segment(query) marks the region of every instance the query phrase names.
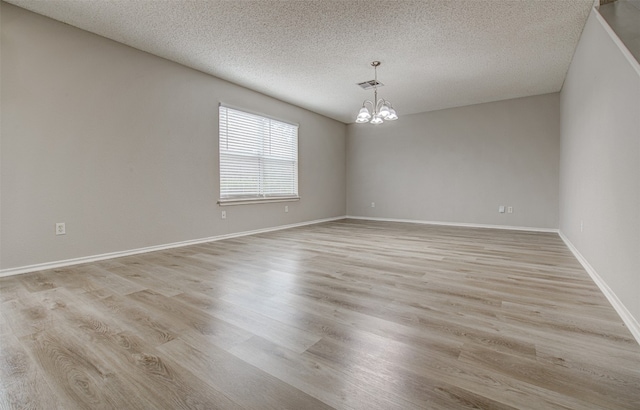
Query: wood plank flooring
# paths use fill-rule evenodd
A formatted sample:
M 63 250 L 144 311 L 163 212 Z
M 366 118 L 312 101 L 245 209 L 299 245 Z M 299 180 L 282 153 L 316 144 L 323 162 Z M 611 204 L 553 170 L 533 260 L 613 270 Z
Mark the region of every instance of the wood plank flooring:
M 345 220 L 0 279 L 0 409 L 447 409 L 468 408 L 511 409 L 640 409 L 640 347 L 611 306 L 556 234 Z

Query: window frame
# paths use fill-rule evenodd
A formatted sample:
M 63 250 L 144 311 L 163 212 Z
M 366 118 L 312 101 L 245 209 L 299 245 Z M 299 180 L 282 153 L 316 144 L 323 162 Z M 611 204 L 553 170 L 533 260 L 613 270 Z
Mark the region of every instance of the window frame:
M 277 118 L 260 113 L 222 103 L 220 103 L 218 109 L 218 175 L 219 189 L 217 202 L 219 206 L 280 202 L 300 201 L 299 190 L 299 124 Z M 295 182 L 295 193 L 291 195 L 278 195 L 268 196 L 264 191 L 260 192 L 256 196 L 250 195 L 245 196 L 239 195 L 234 195 L 223 197 L 223 188 L 222 159 L 223 153 L 221 145 L 223 140 L 222 123 L 222 109 L 230 110 L 256 117 L 269 122 L 269 128 L 271 131 L 272 123 L 288 125 L 295 128 L 295 162 L 293 163 L 295 171 L 294 184 Z M 265 175 L 262 171 L 264 166 L 261 164 L 261 171 L 259 174 L 259 179 L 258 190 L 265 186 Z M 262 152 L 255 157 L 262 164 L 268 162 L 270 158 Z M 264 147 L 265 140 L 263 134 L 262 143 Z M 229 136 L 225 132 L 224 136 Z M 292 160 L 288 160 L 290 165 Z

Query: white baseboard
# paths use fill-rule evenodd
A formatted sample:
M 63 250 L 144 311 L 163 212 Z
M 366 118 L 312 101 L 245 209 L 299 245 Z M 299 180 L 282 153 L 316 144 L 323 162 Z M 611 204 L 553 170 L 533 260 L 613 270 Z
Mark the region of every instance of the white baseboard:
M 595 270 L 562 232 L 558 229 L 506 226 L 482 224 L 456 223 L 389 218 L 383 218 L 352 216 L 346 216 L 346 219 L 368 220 L 375 221 L 398 222 L 435 225 L 465 227 L 498 229 L 539 232 L 544 232 L 557 233 L 584 268 L 614 308 L 638 343 L 640 344 L 640 324 L 628 310 L 611 289 Z
M 619 299 L 613 291 L 596 271 L 582 255 L 566 236 L 559 230 L 559 235 L 564 242 L 584 268 L 614 308 L 638 343 L 640 344 L 640 324 Z
M 250 235 L 292 228 L 302 226 L 344 219 L 354 219 L 425 224 L 470 227 L 532 231 L 553 232 L 557 232 L 557 230 L 547 229 L 490 225 L 471 224 L 438 222 L 414 220 L 386 218 L 375 218 L 352 216 L 335 217 L 309 221 L 293 224 L 222 235 L 147 247 L 70 259 L 5 269 L 0 270 L 0 277 L 16 275 L 31 272 L 58 268 L 85 263 L 139 254 L 215 241 L 237 237 Z
M 357 216 L 346 216 L 346 219 L 371 220 L 372 221 L 398 222 L 409 223 L 433 225 L 450 226 L 463 227 L 480 228 L 497 229 L 523 231 L 540 232 L 559 233 L 558 229 L 548 228 L 524 227 L 483 224 L 461 223 L 433 221 L 415 220 L 407 219 L 387 218 L 365 217 Z
M 16 275 L 31 272 L 58 268 L 103 260 L 169 249 L 210 242 L 244 236 L 292 228 L 344 219 L 345 215 L 339 217 L 327 218 L 286 225 L 241 232 L 191 240 L 128 250 L 63 260 L 0 270 L 0 277 Z
M 338 217 L 327 218 L 279 226 L 216 236 L 135 249 L 51 262 L 0 270 L 0 278 L 29 272 L 52 269 L 85 263 L 169 249 L 251 235 L 293 228 L 303 226 L 345 219 L 350 219 L 423 224 L 447 226 L 499 229 L 523 231 L 558 233 L 561 238 L 610 302 L 636 340 L 640 345 L 640 326 L 638 322 L 595 270 L 562 232 L 556 229 L 478 224 L 456 223 L 389 218 L 382 218 L 351 216 L 342 216 Z

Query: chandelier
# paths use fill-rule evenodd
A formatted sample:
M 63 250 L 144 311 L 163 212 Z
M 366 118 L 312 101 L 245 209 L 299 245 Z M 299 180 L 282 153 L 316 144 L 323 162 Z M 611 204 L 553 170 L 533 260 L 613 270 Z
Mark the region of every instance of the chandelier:
M 390 102 L 383 99 L 378 99 L 377 94 L 377 85 L 379 84 L 377 81 L 377 67 L 382 64 L 378 61 L 374 61 L 370 64 L 374 67 L 374 75 L 375 75 L 373 83 L 374 93 L 374 101 L 366 100 L 364 101 L 360 110 L 356 118 L 356 123 L 364 123 L 369 122 L 374 125 L 382 124 L 385 120 L 390 121 L 398 119 L 398 117 Z M 370 106 L 371 110 L 367 107 Z

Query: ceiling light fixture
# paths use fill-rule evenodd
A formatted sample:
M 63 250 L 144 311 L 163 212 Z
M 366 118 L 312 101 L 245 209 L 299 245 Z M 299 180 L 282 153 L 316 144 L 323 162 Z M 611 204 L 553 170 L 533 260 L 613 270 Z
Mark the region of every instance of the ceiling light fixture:
M 377 67 L 382 64 L 378 61 L 374 61 L 370 64 L 374 67 L 374 75 L 375 75 L 373 84 L 374 92 L 374 102 L 367 100 L 364 101 L 360 110 L 356 118 L 356 123 L 364 123 L 369 122 L 374 125 L 382 124 L 385 120 L 390 121 L 398 119 L 398 117 L 390 102 L 381 98 L 378 101 L 377 92 L 377 85 L 379 84 L 377 81 Z M 369 109 L 366 105 L 370 105 L 371 111 Z

